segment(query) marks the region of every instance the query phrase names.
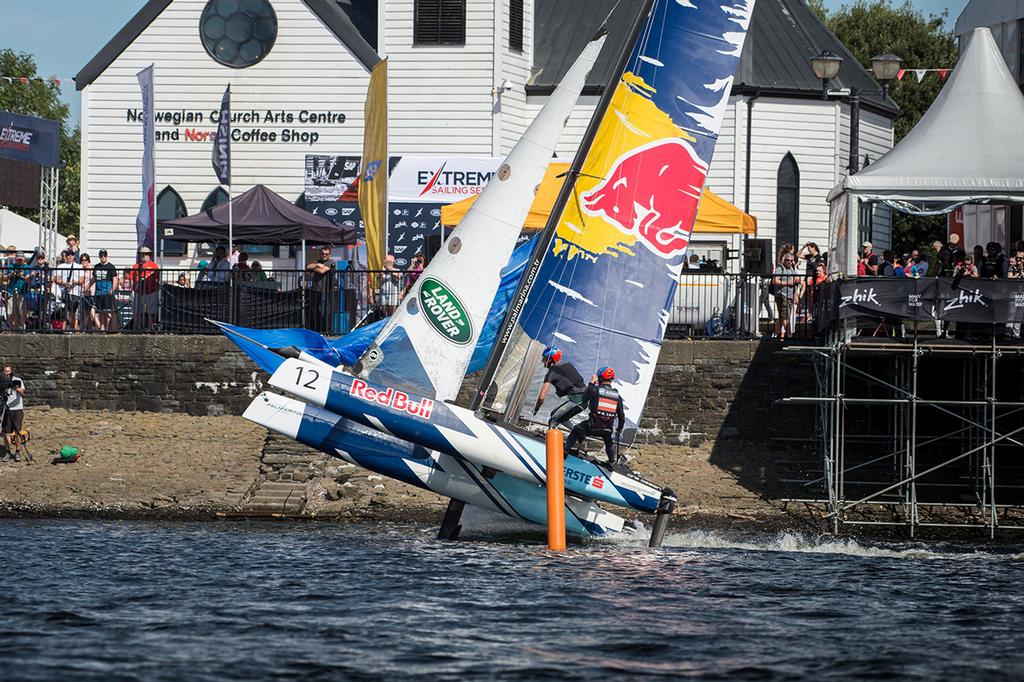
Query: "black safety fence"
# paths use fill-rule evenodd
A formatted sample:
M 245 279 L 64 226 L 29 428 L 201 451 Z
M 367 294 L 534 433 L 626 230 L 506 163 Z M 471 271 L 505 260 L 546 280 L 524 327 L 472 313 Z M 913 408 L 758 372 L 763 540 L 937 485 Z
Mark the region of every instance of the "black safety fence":
M 332 270 L 323 274 L 301 270 L 280 270 L 266 271 L 163 268 L 147 270 L 119 269 L 116 279 L 98 279 L 87 270 L 72 271 L 71 278 L 56 269 L 36 269 L 0 279 L 0 332 L 41 332 L 210 334 L 219 332 L 209 319 L 252 328 L 306 327 L 329 336 L 343 335 L 356 327 L 389 316 L 417 275 L 398 271 Z
M 860 277 L 830 281 L 823 289 L 814 330 L 815 334 L 825 334 L 843 324 L 860 335 L 896 337 L 920 333 L 967 338 L 980 336 L 1021 337 L 1021 329 L 1024 322 L 1024 278 L 984 279 L 963 277 L 901 278 Z

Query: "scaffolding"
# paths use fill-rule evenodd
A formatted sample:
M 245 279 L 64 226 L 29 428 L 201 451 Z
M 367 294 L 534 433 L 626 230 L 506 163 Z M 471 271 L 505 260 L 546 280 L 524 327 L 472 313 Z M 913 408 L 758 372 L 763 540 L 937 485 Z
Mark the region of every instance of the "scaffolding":
M 817 395 L 785 398 L 785 403 L 816 407 L 816 448 L 821 467 L 816 476 L 800 483 L 806 494 L 788 500 L 824 504 L 831 527 L 838 534 L 846 525 L 904 526 L 912 538 L 921 527 L 984 529 L 991 538 L 999 531 L 1024 529 L 1024 404 L 1024 346 L 1018 340 L 998 337 L 991 326 L 969 339 L 946 339 L 908 329 L 905 337 L 860 338 L 840 324 L 819 347 L 795 346 L 785 350 L 813 356 Z
M 43 166 L 40 169 L 39 226 L 38 246 L 51 258 L 55 257 L 58 245 L 59 236 L 57 232 L 58 226 L 59 184 L 59 168 Z

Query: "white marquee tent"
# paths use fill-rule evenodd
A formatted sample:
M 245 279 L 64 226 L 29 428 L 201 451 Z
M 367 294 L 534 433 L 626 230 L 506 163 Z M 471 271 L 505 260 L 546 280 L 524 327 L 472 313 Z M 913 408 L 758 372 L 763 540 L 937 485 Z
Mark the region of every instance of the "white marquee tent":
M 833 252 L 846 254 L 848 267 L 855 261 L 858 239 L 846 239 L 845 224 L 856 225 L 855 199 L 885 202 L 900 211 L 922 214 L 946 213 L 963 204 L 979 202 L 1024 202 L 1024 98 L 1008 69 L 988 28 L 977 28 L 947 83 L 921 120 L 894 148 L 866 169 L 845 179 L 829 196 L 833 217 Z
M 9 246 L 14 245 L 21 251 L 32 251 L 40 242 L 41 229 L 38 223 L 23 217 L 5 208 L 0 208 L 0 245 L 5 249 Z

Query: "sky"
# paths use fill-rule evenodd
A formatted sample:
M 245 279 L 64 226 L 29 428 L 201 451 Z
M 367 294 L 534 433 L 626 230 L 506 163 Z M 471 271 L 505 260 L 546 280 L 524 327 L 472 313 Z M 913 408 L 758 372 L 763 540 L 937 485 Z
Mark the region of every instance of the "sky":
M 72 125 L 77 125 L 80 117 L 80 98 L 71 79 L 145 3 L 145 0 L 0 0 L 0 48 L 8 48 L 34 55 L 40 76 L 67 79 L 62 85 L 63 98 L 71 107 Z M 949 9 L 949 27 L 953 24 L 968 0 L 912 0 L 914 5 L 927 13 L 940 13 L 944 10 Z M 830 9 L 837 9 L 848 0 L 825 0 Z M 16 76 L 20 74 L 0 74 Z

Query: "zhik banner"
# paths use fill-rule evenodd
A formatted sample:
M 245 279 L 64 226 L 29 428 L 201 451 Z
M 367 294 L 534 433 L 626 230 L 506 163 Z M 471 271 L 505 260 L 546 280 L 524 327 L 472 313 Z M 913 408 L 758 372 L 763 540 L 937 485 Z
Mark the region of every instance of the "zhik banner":
M 228 85 L 223 96 L 216 133 L 214 139 L 212 153 L 212 165 L 219 182 L 225 185 L 231 186 L 231 151 L 230 128 L 230 85 Z

